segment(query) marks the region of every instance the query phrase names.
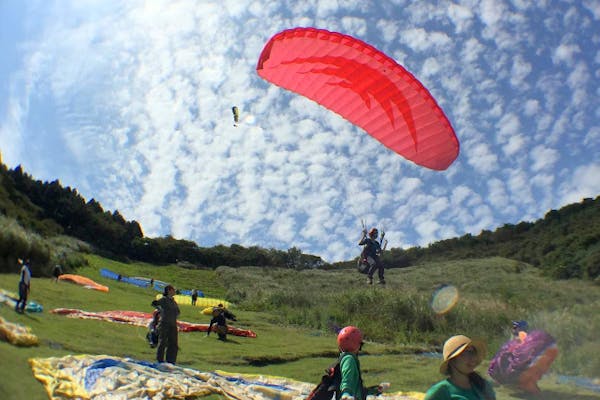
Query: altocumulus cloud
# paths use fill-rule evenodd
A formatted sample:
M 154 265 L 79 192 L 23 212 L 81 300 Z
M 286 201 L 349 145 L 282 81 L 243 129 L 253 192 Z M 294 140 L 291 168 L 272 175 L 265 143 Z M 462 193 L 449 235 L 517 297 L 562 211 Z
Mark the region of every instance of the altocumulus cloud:
M 483 1 L 473 8 L 471 2 L 343 1 L 206 1 L 199 2 L 173 1 L 30 2 L 12 6 L 20 17 L 12 21 L 9 11 L 1 20 L 23 33 L 0 44 L 17 57 L 10 70 L 3 69 L 0 110 L 0 143 L 3 161 L 11 166 L 20 164 L 37 178 L 59 181 L 141 223 L 147 236 L 168 235 L 193 240 L 202 246 L 233 243 L 283 249 L 294 246 L 332 262 L 357 256 L 360 219 L 385 227 L 391 247 L 426 245 L 433 241 L 539 217 L 552 208 L 600 194 L 600 173 L 599 82 L 600 58 L 595 47 L 600 40 L 598 2 L 548 4 L 528 2 Z M 262 81 L 254 71 L 262 46 L 274 33 L 296 26 L 314 26 L 357 36 L 394 57 L 421 80 L 445 110 L 461 142 L 461 155 L 446 172 L 433 172 L 411 164 L 335 114 L 307 100 Z M 240 127 L 232 126 L 231 106 L 237 105 L 241 111 Z

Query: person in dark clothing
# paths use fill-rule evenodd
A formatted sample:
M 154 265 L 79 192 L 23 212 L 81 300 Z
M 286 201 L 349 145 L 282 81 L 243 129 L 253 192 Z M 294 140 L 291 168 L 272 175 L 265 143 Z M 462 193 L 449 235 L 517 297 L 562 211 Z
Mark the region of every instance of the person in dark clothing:
M 157 347 L 159 338 L 159 334 L 158 327 L 160 319 L 160 311 L 158 308 L 153 311 L 152 320 L 148 327 L 149 330 L 146 337 L 151 348 Z
M 53 273 L 53 281 L 57 283 L 58 279 L 63 273 L 61 265 L 57 264 L 54 266 Z
M 213 318 L 211 319 L 209 327 L 207 332 L 207 336 L 209 336 L 212 329 L 212 326 L 216 324 L 216 331 L 218 335 L 218 339 L 224 341 L 226 340 L 227 330 L 227 318 L 233 321 L 237 321 L 235 315 L 230 312 L 220 303 L 217 307 L 213 307 Z
M 25 260 L 24 263 L 22 259 L 18 259 L 18 262 L 21 267 L 20 272 L 20 277 L 18 285 L 19 298 L 15 306 L 15 311 L 19 313 L 23 314 L 27 303 L 27 299 L 30 291 L 30 287 L 31 273 L 29 267 L 29 260 Z
M 157 300 L 152 301 L 151 305 L 159 309 L 160 313 L 160 318 L 158 326 L 159 336 L 157 350 L 157 360 L 160 364 L 165 361 L 172 364 L 175 364 L 178 351 L 178 341 L 177 318 L 180 313 L 179 307 L 173 298 L 176 292 L 172 285 L 167 285 L 164 289 L 163 297 Z
M 192 305 L 195 306 L 197 301 L 198 296 L 198 292 L 197 289 L 193 289 L 192 291 L 191 298 Z
M 373 283 L 373 276 L 376 270 L 378 272 L 379 284 L 385 285 L 384 272 L 384 267 L 380 260 L 380 255 L 382 251 L 381 243 L 377 240 L 378 236 L 378 229 L 373 228 L 367 233 L 366 229 L 363 229 L 361 241 L 359 241 L 359 245 L 364 247 L 361 256 L 361 260 L 369 266 L 367 274 L 368 276 L 367 281 L 368 285 Z

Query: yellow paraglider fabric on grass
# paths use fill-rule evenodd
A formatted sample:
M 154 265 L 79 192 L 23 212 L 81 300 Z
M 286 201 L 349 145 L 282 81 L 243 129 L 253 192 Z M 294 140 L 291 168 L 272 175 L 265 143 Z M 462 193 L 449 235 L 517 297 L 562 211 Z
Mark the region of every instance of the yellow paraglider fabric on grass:
M 228 309 L 232 304 L 230 302 L 220 299 L 204 297 L 198 297 L 195 306 L 204 308 L 209 307 L 213 307 L 217 306 L 221 304 Z M 192 301 L 191 296 L 181 295 L 175 295 L 174 298 L 178 305 L 192 305 Z M 160 299 L 162 296 L 162 294 L 158 294 L 155 299 Z
M 304 400 L 316 384 L 302 382 L 287 378 L 264 375 L 230 373 L 222 371 L 204 372 L 169 364 L 159 364 L 131 359 L 101 355 L 70 355 L 65 357 L 33 358 L 29 360 L 34 375 L 44 386 L 50 398 L 95 400 L 114 398 L 157 398 L 182 399 L 207 396 L 215 393 L 230 399 L 276 400 Z M 387 400 L 423 400 L 424 393 L 399 393 L 385 393 L 377 398 Z M 377 397 L 369 396 L 369 400 Z
M 0 340 L 3 340 L 17 346 L 36 346 L 38 343 L 38 338 L 35 334 L 31 333 L 31 328 L 20 324 L 10 322 L 5 320 L 4 318 L 0 317 Z

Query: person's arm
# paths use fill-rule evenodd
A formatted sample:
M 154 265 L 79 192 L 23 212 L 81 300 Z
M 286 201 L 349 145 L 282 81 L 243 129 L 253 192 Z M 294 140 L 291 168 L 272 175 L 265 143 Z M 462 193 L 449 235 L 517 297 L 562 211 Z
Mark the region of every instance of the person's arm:
M 213 325 L 216 321 L 216 319 L 214 318 L 212 318 L 209 325 L 207 332 L 207 336 L 209 336 Z
M 362 230 L 362 235 L 360 241 L 359 240 L 359 245 L 364 245 L 366 243 L 367 235 L 367 230 L 365 229 Z
M 341 400 L 354 400 L 356 395 L 355 390 L 359 385 L 360 379 L 360 373 L 355 358 L 352 356 L 344 356 L 340 363 L 341 378 L 340 387 Z
M 237 321 L 236 316 L 232 313 L 226 310 L 225 310 L 224 314 L 226 318 L 231 320 L 233 321 Z

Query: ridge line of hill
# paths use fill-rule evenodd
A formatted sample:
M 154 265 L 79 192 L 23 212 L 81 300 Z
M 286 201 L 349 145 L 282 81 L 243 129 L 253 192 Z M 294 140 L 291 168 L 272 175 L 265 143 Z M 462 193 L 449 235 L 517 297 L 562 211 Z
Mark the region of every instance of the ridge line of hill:
M 175 239 L 171 236 L 153 238 L 145 237 L 138 221 L 128 221 L 117 211 L 105 211 L 101 204 L 94 199 L 86 201 L 76 189 L 62 186 L 58 180 L 42 182 L 23 171 L 21 166 L 10 169 L 0 162 L 0 216 L 5 218 L 4 225 L 14 221 L 26 232 L 32 232 L 45 239 L 63 235 L 71 236 L 93 246 L 93 251 L 117 259 L 142 261 L 157 264 L 177 263 L 188 268 L 215 268 L 222 264 L 234 267 L 249 265 L 300 269 L 311 268 L 354 268 L 355 260 L 327 264 L 317 255 L 305 254 L 294 246 L 286 251 L 253 246 L 248 248 L 239 245 L 202 247 L 190 240 Z M 469 234 L 432 243 L 426 247 L 392 248 L 383 254 L 383 261 L 387 268 L 401 268 L 428 261 L 499 256 L 519 260 L 541 269 L 547 275 L 556 279 L 579 278 L 597 280 L 600 275 L 600 195 L 594 199 L 590 198 L 547 212 L 544 217 L 534 222 L 521 222 L 517 224 L 506 224 L 493 231 L 485 230 L 476 236 Z M 59 261 L 65 254 L 54 254 L 53 249 L 37 250 L 29 248 L 29 252 L 42 264 L 48 266 Z M 0 271 L 4 269 L 8 259 L 17 255 L 4 245 L 0 253 Z M 5 233 L 0 242 L 10 240 Z

